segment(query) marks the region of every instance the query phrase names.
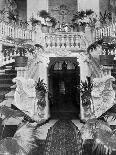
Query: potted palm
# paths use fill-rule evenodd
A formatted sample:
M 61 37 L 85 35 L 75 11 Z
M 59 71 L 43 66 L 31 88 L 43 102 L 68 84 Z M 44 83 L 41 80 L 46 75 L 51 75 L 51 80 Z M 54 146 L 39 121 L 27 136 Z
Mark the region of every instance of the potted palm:
M 87 80 L 83 82 L 84 81 L 81 81 L 80 85 L 76 88 L 80 90 L 80 91 L 82 103 L 82 106 L 84 110 L 86 116 L 90 115 L 91 106 L 92 100 L 91 92 L 93 87 L 93 85 L 90 81 L 90 79 L 91 78 L 87 77 Z
M 50 21 L 51 25 L 49 31 L 54 32 L 55 32 L 55 27 L 57 24 L 57 22 L 55 18 L 54 17 L 50 17 Z
M 31 54 L 34 49 L 34 45 L 31 45 L 31 43 L 28 44 L 28 43 L 30 40 L 31 39 L 27 39 L 15 38 L 7 37 L 7 40 L 9 40 L 13 42 L 16 46 L 14 48 L 14 57 L 13 57 L 15 60 L 15 66 L 18 67 L 25 67 L 26 66 L 28 61 L 28 57 L 26 55 L 27 51 L 31 52 Z
M 80 88 L 81 92 L 82 104 L 83 107 L 86 107 L 91 105 L 91 94 L 93 84 L 92 86 L 92 84 L 87 82 L 88 81 L 82 82 L 81 80 Z
M 43 78 L 42 81 L 39 77 L 37 84 L 36 82 L 35 90 L 36 88 L 36 96 L 38 99 L 38 106 L 41 106 L 43 109 L 46 105 L 45 97 L 47 92 L 47 87 L 45 83 L 43 82 Z
M 39 17 L 43 18 L 44 19 L 44 23 L 42 25 L 41 23 L 41 28 L 43 33 L 47 33 L 49 30 L 47 24 L 47 20 L 45 19 L 49 18 L 50 18 L 50 17 L 49 13 L 45 10 L 41 10 L 39 13 Z
M 35 26 L 41 24 L 41 21 L 33 17 L 31 17 L 30 20 L 32 26 Z

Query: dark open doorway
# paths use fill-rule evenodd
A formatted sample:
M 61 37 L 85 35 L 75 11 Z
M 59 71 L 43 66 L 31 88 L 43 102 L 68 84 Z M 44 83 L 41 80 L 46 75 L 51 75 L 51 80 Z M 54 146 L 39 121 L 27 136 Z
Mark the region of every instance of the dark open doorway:
M 51 65 L 49 69 L 49 90 L 51 95 L 50 102 L 50 110 L 51 118 L 56 119 L 62 118 L 71 119 L 76 119 L 79 117 L 80 109 L 80 93 L 78 89 L 77 90 L 77 85 L 79 85 L 80 81 L 80 68 L 78 65 L 76 58 L 52 58 L 51 61 Z

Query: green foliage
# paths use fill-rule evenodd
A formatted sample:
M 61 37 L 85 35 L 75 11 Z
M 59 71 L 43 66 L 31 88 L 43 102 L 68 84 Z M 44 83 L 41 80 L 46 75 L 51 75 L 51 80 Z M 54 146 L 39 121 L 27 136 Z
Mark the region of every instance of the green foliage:
M 83 81 L 85 82 L 81 81 L 79 86 L 76 88 L 79 89 L 81 93 L 82 103 L 83 106 L 86 106 L 91 104 L 91 93 L 93 86 L 93 85 L 90 81 L 88 77 L 87 80 L 88 81 Z
M 100 21 L 102 25 L 104 25 L 108 24 L 112 21 L 112 17 L 111 12 L 106 13 L 108 12 L 106 11 L 102 14 L 100 11 Z
M 57 23 L 56 19 L 54 17 L 50 17 L 50 21 L 52 24 L 52 26 L 54 29 Z
M 36 91 L 36 95 L 38 99 L 38 103 L 37 101 L 38 107 L 39 105 L 44 108 L 46 105 L 46 103 L 45 96 L 47 92 L 47 85 L 43 82 L 43 78 L 42 80 L 39 78 L 38 82 L 37 82 L 35 87 Z
M 39 16 L 42 18 L 46 19 L 46 18 L 50 17 L 49 13 L 45 10 L 41 10 L 39 13 Z
M 93 13 L 95 12 L 91 9 L 87 9 L 86 12 L 87 17 L 88 16 L 92 14 Z
M 36 26 L 34 25 L 39 24 L 41 23 L 41 21 L 36 19 L 37 18 L 32 17 L 31 16 L 30 21 L 32 24 L 32 26 Z
M 96 155 L 100 155 L 101 154 L 106 155 L 110 155 L 115 152 L 116 154 L 116 137 L 115 133 L 112 132 L 114 131 L 106 131 L 102 129 L 99 129 L 95 134 L 94 136 L 93 151 Z
M 35 87 L 37 91 L 47 92 L 47 85 L 43 82 L 43 78 L 42 81 L 39 77 L 37 84 L 36 82 L 36 86 Z

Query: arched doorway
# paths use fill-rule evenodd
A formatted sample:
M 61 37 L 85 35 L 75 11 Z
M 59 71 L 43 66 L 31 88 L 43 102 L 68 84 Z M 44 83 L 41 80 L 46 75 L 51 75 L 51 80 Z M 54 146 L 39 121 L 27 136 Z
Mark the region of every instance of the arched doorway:
M 66 57 L 68 58 L 51 58 L 50 60 L 50 64 L 48 72 L 49 72 L 49 90 L 51 98 L 49 98 L 50 108 L 50 112 L 51 118 L 55 119 L 62 118 L 75 119 L 79 117 L 80 109 L 80 92 L 77 88 L 77 84 L 78 86 L 80 83 L 80 68 L 77 61 L 77 58 L 70 58 Z

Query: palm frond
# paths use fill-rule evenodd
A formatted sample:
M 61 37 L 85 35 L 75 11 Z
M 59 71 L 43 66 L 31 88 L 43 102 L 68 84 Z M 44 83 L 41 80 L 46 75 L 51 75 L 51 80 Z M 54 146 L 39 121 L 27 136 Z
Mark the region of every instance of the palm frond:
M 97 153 L 95 154 L 97 155 L 101 154 L 106 155 L 111 155 L 112 151 L 116 151 L 116 135 L 112 134 L 114 133 L 112 132 L 107 131 L 100 129 L 95 133 L 94 138 L 93 152 Z
M 93 139 L 94 134 L 95 134 L 98 129 L 102 129 L 102 130 L 111 132 L 112 131 L 109 125 L 105 122 L 101 120 L 99 120 L 95 118 L 91 119 L 90 119 L 86 122 L 87 123 L 83 125 L 80 131 L 81 131 L 82 137 L 82 138 L 84 141 L 88 139 Z
M 107 113 L 103 116 L 102 116 L 106 122 L 110 125 L 116 125 L 116 113 Z
M 35 127 L 28 124 L 26 124 L 18 130 L 16 132 L 13 138 L 15 138 L 16 139 L 19 146 L 21 146 L 22 149 L 27 153 L 28 153 L 33 149 L 37 147 L 35 140 L 35 137 L 33 133 Z
M 4 154 L 9 155 L 27 155 L 27 154 L 24 149 L 23 151 L 23 147 L 22 149 L 21 146 L 18 144 L 16 139 L 11 137 L 7 137 L 7 138 L 1 140 L 0 143 L 0 154 L 2 155 L 6 155 Z
M 0 106 L 0 113 L 6 117 L 4 118 L 8 118 L 13 117 L 13 118 L 22 117 L 24 116 L 23 112 L 22 112 L 18 110 L 14 110 L 9 107 L 8 107 L 4 105 L 2 106 Z

